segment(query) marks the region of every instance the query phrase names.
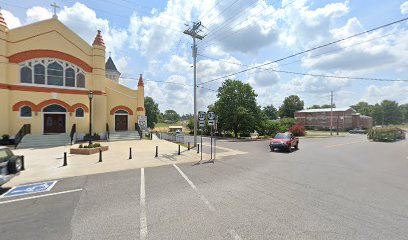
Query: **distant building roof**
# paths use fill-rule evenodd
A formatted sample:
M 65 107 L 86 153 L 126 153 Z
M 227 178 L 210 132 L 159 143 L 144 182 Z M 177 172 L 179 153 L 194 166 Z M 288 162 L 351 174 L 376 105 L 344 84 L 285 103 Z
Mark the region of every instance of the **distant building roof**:
M 105 70 L 115 71 L 119 73 L 119 72 L 116 67 L 111 57 L 109 57 L 105 65 Z
M 308 113 L 325 112 L 330 112 L 331 110 L 331 108 L 324 108 L 320 109 L 307 109 L 299 111 L 296 112 L 303 113 Z M 345 107 L 347 108 L 333 108 L 333 112 L 343 112 L 348 110 L 351 109 L 354 111 L 356 111 L 350 107 Z

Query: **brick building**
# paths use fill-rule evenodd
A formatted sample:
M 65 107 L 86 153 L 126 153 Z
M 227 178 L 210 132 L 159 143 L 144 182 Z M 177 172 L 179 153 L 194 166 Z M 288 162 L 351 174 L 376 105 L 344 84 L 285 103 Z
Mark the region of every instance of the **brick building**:
M 371 117 L 362 115 L 359 113 L 357 113 L 353 108 L 350 107 L 346 108 L 333 108 L 333 118 L 332 123 L 333 129 L 338 129 L 344 131 L 356 128 L 360 128 L 364 129 L 371 128 L 373 121 Z M 295 113 L 295 119 L 297 123 L 304 126 L 308 129 L 330 129 L 331 112 L 331 108 L 325 108 L 323 109 L 308 109 L 299 111 Z

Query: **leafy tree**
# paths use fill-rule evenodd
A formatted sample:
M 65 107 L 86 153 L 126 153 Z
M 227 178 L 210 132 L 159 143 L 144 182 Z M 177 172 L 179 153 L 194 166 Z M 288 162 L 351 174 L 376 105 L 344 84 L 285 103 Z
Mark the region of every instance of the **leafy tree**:
M 402 122 L 402 114 L 400 110 L 399 105 L 396 101 L 384 100 L 383 102 L 382 100 L 381 107 L 383 112 L 384 118 L 384 124 L 388 125 L 391 124 L 398 124 Z
M 237 138 L 239 133 L 248 134 L 253 131 L 256 127 L 260 125 L 262 119 L 260 107 L 257 104 L 256 99 L 257 95 L 248 83 L 245 84 L 240 81 L 230 79 L 225 81 L 218 91 L 217 95 L 218 99 L 213 106 L 218 115 L 218 129 L 225 131 L 233 131 Z
M 187 127 L 191 130 L 189 131 L 194 131 L 194 117 L 193 117 L 189 119 L 188 120 Z
M 307 109 L 318 109 L 323 108 L 321 106 L 317 105 L 313 105 Z
M 271 104 L 272 105 L 269 105 L 263 108 L 263 110 L 262 110 L 264 114 L 265 114 L 268 119 L 272 120 L 277 119 L 278 115 L 277 109 Z
M 280 132 L 284 132 L 288 131 L 288 129 L 296 124 L 296 122 L 294 118 L 282 118 L 281 120 L 280 118 L 279 125 L 279 130 Z
M 296 95 L 292 95 L 290 96 L 285 98 L 284 102 L 283 103 L 280 107 L 279 110 L 279 114 L 281 118 L 286 117 L 293 118 L 296 111 L 303 110 L 304 106 L 304 102 Z
M 180 116 L 179 115 L 176 111 L 172 110 L 166 110 L 163 117 L 164 119 L 165 120 L 166 120 L 170 122 L 175 123 L 180 120 Z
M 147 118 L 147 127 L 151 129 L 153 129 L 155 125 L 158 121 L 159 119 L 160 111 L 158 107 L 158 104 L 154 102 L 154 100 L 150 97 L 146 96 L 144 100 L 144 105 Z
M 195 117 L 194 116 L 193 114 L 185 114 L 181 116 L 180 119 L 181 120 L 188 120 Z
M 366 102 L 360 102 L 355 105 L 350 106 L 359 113 L 363 115 L 370 116 L 372 115 L 373 110 L 374 106 L 372 105 L 370 105 Z
M 403 123 L 408 123 L 408 103 L 400 105 L 400 111 L 402 116 L 401 117 Z
M 331 105 L 329 104 L 325 104 L 320 106 L 322 107 L 320 108 L 331 108 Z M 336 107 L 337 106 L 333 103 L 332 105 L 334 109 Z

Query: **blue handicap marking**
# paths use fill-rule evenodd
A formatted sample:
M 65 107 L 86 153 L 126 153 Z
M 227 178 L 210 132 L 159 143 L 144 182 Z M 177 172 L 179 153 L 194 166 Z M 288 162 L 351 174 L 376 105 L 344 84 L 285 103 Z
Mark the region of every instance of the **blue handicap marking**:
M 58 181 L 47 181 L 49 182 L 44 182 L 27 185 L 14 187 L 2 195 L 1 197 L 14 197 L 29 194 L 39 193 L 41 192 L 50 191 L 56 183 Z

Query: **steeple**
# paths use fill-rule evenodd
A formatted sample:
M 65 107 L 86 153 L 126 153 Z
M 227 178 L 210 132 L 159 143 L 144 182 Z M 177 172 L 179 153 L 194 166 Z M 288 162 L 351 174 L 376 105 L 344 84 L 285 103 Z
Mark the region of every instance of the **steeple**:
M 101 30 L 96 31 L 98 32 L 94 40 L 92 45 L 95 46 L 100 46 L 105 47 L 105 45 L 101 34 Z
M 138 83 L 138 87 L 144 87 L 144 83 L 142 78 L 142 74 L 141 73 L 139 79 Z
M 111 57 L 110 56 L 105 64 L 106 77 L 117 82 L 118 82 L 121 74 L 117 69 Z
M 1 7 L 0 10 L 0 27 L 3 31 L 8 30 L 8 28 L 7 23 L 6 23 L 1 11 Z

